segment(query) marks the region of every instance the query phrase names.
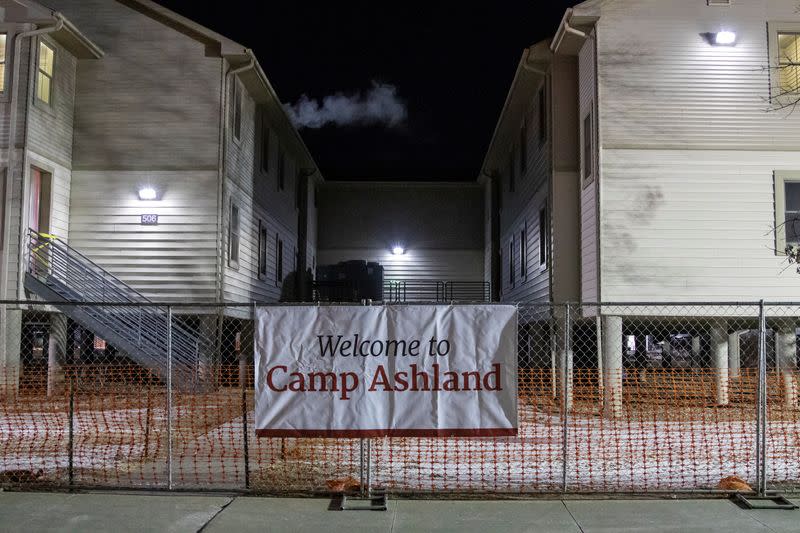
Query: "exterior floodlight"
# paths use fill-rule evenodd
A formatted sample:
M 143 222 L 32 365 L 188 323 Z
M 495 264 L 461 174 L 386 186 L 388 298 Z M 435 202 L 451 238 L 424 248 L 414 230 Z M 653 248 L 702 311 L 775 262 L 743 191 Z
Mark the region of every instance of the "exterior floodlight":
M 404 247 L 400 246 L 401 245 L 397 245 L 392 248 L 392 254 L 395 255 L 404 255 L 405 251 Z
M 158 197 L 155 189 L 151 187 L 143 187 L 139 189 L 138 194 L 140 200 L 154 200 Z
M 723 30 L 715 34 L 713 42 L 717 45 L 731 45 L 735 44 L 736 40 L 736 33 L 731 31 L 727 31 Z

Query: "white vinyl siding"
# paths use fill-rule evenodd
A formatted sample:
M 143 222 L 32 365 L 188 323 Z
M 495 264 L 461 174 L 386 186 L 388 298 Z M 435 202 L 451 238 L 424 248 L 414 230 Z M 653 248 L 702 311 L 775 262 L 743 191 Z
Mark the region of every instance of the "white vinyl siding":
M 597 152 L 596 134 L 592 133 L 592 147 L 590 159 L 592 163 L 593 177 L 588 183 L 584 183 L 580 190 L 580 297 L 583 302 L 595 302 L 599 299 L 598 284 L 598 256 L 597 207 L 598 201 L 597 194 L 599 167 L 596 160 Z M 590 38 L 586 40 L 578 55 L 579 95 L 579 117 L 593 116 L 592 125 L 596 129 L 597 114 L 594 110 L 597 86 L 595 72 L 595 33 L 591 31 Z M 582 160 L 586 160 L 588 156 L 582 151 Z M 585 131 L 586 127 L 585 122 L 581 126 Z

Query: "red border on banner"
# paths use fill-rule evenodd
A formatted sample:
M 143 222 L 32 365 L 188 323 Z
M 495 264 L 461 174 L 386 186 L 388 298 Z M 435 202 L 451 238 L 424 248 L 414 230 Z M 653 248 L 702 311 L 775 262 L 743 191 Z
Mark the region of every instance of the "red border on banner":
M 354 430 L 316 429 L 256 429 L 257 437 L 304 438 L 358 438 L 381 437 L 507 437 L 518 436 L 518 428 L 490 428 L 474 429 L 453 428 L 449 429 L 376 429 Z

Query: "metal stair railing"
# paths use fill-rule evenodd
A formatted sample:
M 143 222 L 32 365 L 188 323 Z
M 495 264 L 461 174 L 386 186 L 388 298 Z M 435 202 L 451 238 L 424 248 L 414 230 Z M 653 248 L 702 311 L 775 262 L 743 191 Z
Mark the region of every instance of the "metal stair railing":
M 102 306 L 77 306 L 88 317 L 108 328 L 113 328 L 114 333 L 126 342 L 129 346 L 119 347 L 134 353 L 128 354 L 138 362 L 157 371 L 162 377 L 166 376 L 168 366 L 167 361 L 168 311 L 162 306 L 157 306 L 150 300 L 54 236 L 29 230 L 28 251 L 28 274 L 69 303 L 91 302 L 107 304 Z M 172 337 L 173 372 L 175 380 L 195 382 L 201 354 L 213 349 L 214 344 L 201 336 L 198 332 L 177 322 L 172 323 Z M 68 312 L 70 307 L 65 305 L 63 311 Z

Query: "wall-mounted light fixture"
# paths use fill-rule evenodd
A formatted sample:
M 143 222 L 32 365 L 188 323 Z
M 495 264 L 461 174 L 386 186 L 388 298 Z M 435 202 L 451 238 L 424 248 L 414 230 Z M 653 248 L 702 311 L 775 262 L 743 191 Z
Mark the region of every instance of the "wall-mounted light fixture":
M 392 248 L 392 254 L 395 255 L 404 255 L 405 253 L 405 248 L 401 245 L 397 244 L 399 245 L 394 245 Z
M 728 30 L 722 30 L 713 34 L 712 35 L 712 44 L 719 46 L 732 46 L 736 44 L 737 36 L 735 32 Z
M 158 195 L 156 189 L 149 186 L 139 187 L 138 194 L 139 200 L 156 200 Z

